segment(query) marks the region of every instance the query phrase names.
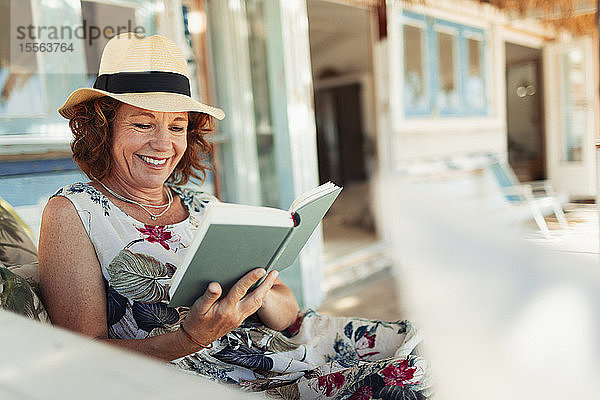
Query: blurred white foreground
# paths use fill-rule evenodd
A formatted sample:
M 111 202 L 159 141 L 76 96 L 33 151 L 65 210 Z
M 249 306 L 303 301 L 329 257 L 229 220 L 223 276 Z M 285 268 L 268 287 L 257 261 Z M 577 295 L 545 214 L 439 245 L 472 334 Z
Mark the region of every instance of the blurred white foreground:
M 242 392 L 234 388 L 212 382 L 207 379 L 132 352 L 127 352 L 109 344 L 99 342 L 63 329 L 43 324 L 4 310 L 0 310 L 0 340 L 3 345 L 0 360 L 0 399 L 21 400 L 43 399 L 78 400 L 130 399 L 159 400 L 217 399 L 222 400 L 265 398 L 260 394 Z
M 493 207 L 485 196 L 455 196 L 444 186 L 408 182 L 396 179 L 385 182 L 391 193 L 384 208 L 384 215 L 394 219 L 395 230 L 392 234 L 401 284 L 399 292 L 408 318 L 421 328 L 425 341 L 425 354 L 431 359 L 438 399 L 592 399 L 600 397 L 600 269 L 596 258 L 556 251 L 522 239 L 523 233 L 514 226 L 502 209 Z

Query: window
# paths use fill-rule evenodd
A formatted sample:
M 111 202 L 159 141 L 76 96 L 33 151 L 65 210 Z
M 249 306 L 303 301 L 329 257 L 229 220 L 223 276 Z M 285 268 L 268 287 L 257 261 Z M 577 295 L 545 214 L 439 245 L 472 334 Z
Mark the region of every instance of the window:
M 430 101 L 428 75 L 426 70 L 425 55 L 426 54 L 424 25 L 419 26 L 406 24 L 403 30 L 405 41 L 404 53 L 405 67 L 404 79 L 405 85 L 405 94 L 404 99 L 408 109 L 414 114 L 428 114 L 430 111 Z
M 67 122 L 55 112 L 71 91 L 79 87 L 89 87 L 95 78 L 102 48 L 121 26 L 121 31 L 143 29 L 146 34 L 152 34 L 158 31 L 159 15 L 164 12 L 162 0 L 43 1 L 37 2 L 12 0 L 0 3 L 0 20 L 11 34 L 0 38 L 0 195 L 19 210 L 24 206 L 26 222 L 32 226 L 39 226 L 40 205 L 60 186 L 83 179 L 76 164 L 72 161 L 69 146 L 71 135 Z
M 485 93 L 485 87 L 482 55 L 483 57 L 483 37 L 480 35 L 471 35 L 467 37 L 467 53 L 468 64 L 466 74 L 465 88 L 466 104 L 470 109 L 485 111 L 486 104 Z
M 106 4 L 95 1 L 81 0 L 82 19 L 87 23 L 86 25 L 100 28 L 105 27 L 117 28 L 136 27 L 136 20 L 135 15 L 136 9 L 136 5 L 123 3 L 118 5 L 112 4 Z M 94 40 L 86 40 L 85 45 L 85 49 L 87 72 L 93 78 L 92 83 L 98 73 L 101 56 L 104 48 L 110 37 L 105 36 L 101 36 Z M 128 31 L 125 29 L 119 29 L 119 32 L 111 30 L 112 35 Z
M 485 43 L 483 30 L 404 11 L 402 22 L 404 65 L 404 109 L 406 117 L 425 116 L 474 116 L 487 114 L 487 100 L 485 84 L 484 50 Z
M 456 36 L 455 32 L 449 31 L 450 32 L 438 31 L 436 35 L 438 46 L 438 70 L 439 84 L 437 94 L 437 106 L 440 112 L 451 112 L 458 109 L 460 105 L 456 59 Z
M 138 29 L 140 33 L 151 34 L 157 31 L 157 13 L 161 12 L 159 0 L 122 0 L 117 3 L 111 0 L 85 1 L 43 2 L 34 7 L 30 1 L 20 2 L 4 2 L 0 7 L 0 21 L 10 28 L 10 36 L 0 41 L 0 107 L 0 144 L 14 145 L 31 139 L 42 146 L 36 151 L 44 153 L 50 148 L 68 152 L 70 133 L 62 118 L 55 112 L 71 91 L 78 87 L 90 86 L 97 72 L 100 54 L 108 38 L 119 32 Z M 15 149 L 15 153 L 21 153 L 21 149 Z
M 586 132 L 586 120 L 588 109 L 586 98 L 585 76 L 584 65 L 584 55 L 582 49 L 576 48 L 565 53 L 561 60 L 562 78 L 563 99 L 562 110 L 562 123 L 563 127 L 562 148 L 562 160 L 570 162 L 582 162 L 582 157 L 584 133 Z

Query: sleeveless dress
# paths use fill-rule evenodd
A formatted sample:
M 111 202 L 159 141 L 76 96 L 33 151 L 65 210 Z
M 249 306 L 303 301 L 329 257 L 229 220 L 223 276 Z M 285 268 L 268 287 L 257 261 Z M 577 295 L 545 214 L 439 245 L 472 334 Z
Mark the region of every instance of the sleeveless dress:
M 266 327 L 255 317 L 250 317 L 238 328 L 214 342 L 212 347 L 173 361 L 172 365 L 222 383 L 231 383 L 245 390 L 264 391 L 271 397 L 290 399 L 328 398 L 343 399 L 426 399 L 432 393 L 427 363 L 419 351 L 420 336 L 409 321 L 385 322 L 353 318 L 331 317 L 308 310 L 299 314 L 295 323 L 281 333 Z M 187 189 L 171 187 L 190 213 L 183 222 L 164 226 L 150 226 L 136 220 L 111 203 L 109 199 L 91 185 L 84 183 L 77 183 L 60 188 L 53 196 L 64 196 L 73 203 L 93 244 L 101 267 L 106 289 L 108 334 L 111 339 L 141 339 L 176 330 L 188 311 L 186 307 L 167 307 L 170 278 L 185 256 L 187 248 L 195 234 L 207 204 L 217 199 L 211 195 Z

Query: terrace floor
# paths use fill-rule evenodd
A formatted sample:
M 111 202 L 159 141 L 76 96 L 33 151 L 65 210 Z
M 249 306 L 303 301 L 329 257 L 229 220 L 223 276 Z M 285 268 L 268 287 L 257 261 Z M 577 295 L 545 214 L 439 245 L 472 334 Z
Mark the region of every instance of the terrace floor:
M 393 267 L 383 269 L 367 277 L 330 292 L 327 296 L 319 311 L 329 315 L 362 317 L 370 319 L 393 320 L 404 319 L 401 307 L 402 301 L 398 288 L 398 282 L 400 278 Z M 565 230 L 561 229 L 555 219 L 547 216 L 546 220 L 552 233 L 552 239 L 545 239 L 536 230 L 536 226 L 533 222 L 527 226 L 530 232 L 526 239 L 559 252 L 576 253 L 600 261 L 600 242 L 598 212 L 596 205 L 590 204 L 568 204 L 565 208 L 569 229 Z

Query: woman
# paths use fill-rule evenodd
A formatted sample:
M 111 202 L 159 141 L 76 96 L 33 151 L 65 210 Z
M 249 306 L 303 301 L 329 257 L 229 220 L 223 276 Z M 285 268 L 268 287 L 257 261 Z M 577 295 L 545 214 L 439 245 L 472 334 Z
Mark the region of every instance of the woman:
M 215 281 L 191 307 L 168 308 L 168 284 L 196 231 L 206 203 L 215 199 L 205 194 L 181 188 L 192 177 L 202 178 L 205 170 L 201 157 L 211 149 L 204 136 L 211 130 L 212 118 L 224 118 L 222 110 L 195 101 L 190 96 L 185 59 L 174 43 L 160 36 L 143 37 L 123 33 L 109 41 L 102 56 L 99 75 L 93 89 L 77 89 L 58 111 L 69 120 L 74 136 L 72 146 L 74 159 L 92 181 L 63 187 L 49 200 L 43 215 L 39 249 L 40 275 L 45 304 L 54 324 L 133 350 L 162 359 L 222 382 L 232 382 L 252 390 L 266 390 L 286 398 L 321 396 L 334 398 L 373 394 L 383 398 L 405 391 L 424 398 L 427 388 L 422 359 L 412 353 L 418 341 L 410 324 L 328 318 L 309 312 L 298 317 L 298 305 L 291 290 L 278 279 L 276 271 L 270 272 L 258 289 L 247 290 L 267 272 L 259 267 L 242 277 L 230 291 L 221 297 L 221 287 Z

